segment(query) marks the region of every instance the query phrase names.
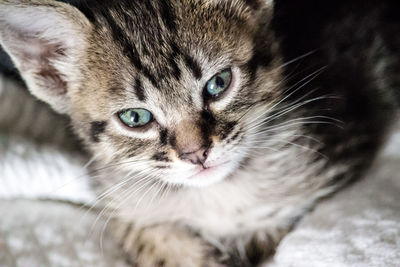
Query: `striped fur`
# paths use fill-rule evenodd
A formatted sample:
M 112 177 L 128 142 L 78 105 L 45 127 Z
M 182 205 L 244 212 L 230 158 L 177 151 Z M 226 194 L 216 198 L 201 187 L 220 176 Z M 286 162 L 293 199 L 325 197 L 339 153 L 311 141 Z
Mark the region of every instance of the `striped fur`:
M 388 11 L 389 0 L 377 6 L 370 1 L 355 1 L 350 6 L 339 0 L 325 8 L 318 6 L 318 1 L 279 1 L 235 0 L 105 1 L 97 0 L 79 1 L 73 6 L 49 0 L 22 1 L 0 0 L 0 40 L 19 68 L 32 93 L 48 102 L 57 110 L 68 114 L 76 131 L 93 155 L 97 176 L 95 186 L 107 207 L 102 214 L 116 219 L 115 230 L 130 259 L 140 266 L 254 266 L 267 258 L 280 240 L 318 200 L 361 175 L 369 165 L 383 140 L 395 109 L 394 95 L 399 86 L 394 74 L 399 72 L 397 39 L 384 31 L 390 23 L 381 19 L 367 20 Z M 144 108 L 152 112 L 155 120 L 143 128 L 131 129 L 122 125 L 117 116 L 118 112 L 130 108 Z M 228 68 L 232 69 L 233 79 L 228 90 L 215 99 L 206 96 L 205 85 L 215 74 Z M 202 160 L 187 160 L 187 154 L 202 152 Z M 314 15 L 312 7 L 320 7 L 316 24 L 308 19 Z M 357 34 L 353 34 L 357 21 L 363 21 Z

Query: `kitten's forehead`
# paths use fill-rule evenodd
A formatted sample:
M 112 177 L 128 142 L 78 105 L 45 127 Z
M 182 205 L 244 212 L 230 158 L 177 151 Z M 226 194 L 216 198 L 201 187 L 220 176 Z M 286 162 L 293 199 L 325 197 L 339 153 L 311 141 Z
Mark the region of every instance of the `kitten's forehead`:
M 92 9 L 88 16 L 97 24 L 99 29 L 107 29 L 96 31 L 111 42 L 115 42 L 120 50 L 122 56 L 128 58 L 135 71 L 149 81 L 153 87 L 166 89 L 171 86 L 171 80 L 181 80 L 183 68 L 189 70 L 194 78 L 198 80 L 203 76 L 202 69 L 205 60 L 221 57 L 221 50 L 227 54 L 237 49 L 237 44 L 241 41 L 238 35 L 251 31 L 243 30 L 246 25 L 246 19 L 250 13 L 245 16 L 243 10 L 249 10 L 249 1 L 243 1 L 236 0 L 231 2 L 241 3 L 236 6 L 228 1 L 214 1 L 210 0 L 194 1 L 174 1 L 134 1 L 113 1 L 109 6 Z

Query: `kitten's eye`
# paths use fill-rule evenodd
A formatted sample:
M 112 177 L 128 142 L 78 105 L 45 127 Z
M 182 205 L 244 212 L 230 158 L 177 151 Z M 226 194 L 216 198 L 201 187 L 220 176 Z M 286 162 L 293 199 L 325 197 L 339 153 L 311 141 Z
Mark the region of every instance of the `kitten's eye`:
M 206 95 L 210 96 L 213 98 L 217 97 L 223 93 L 226 89 L 228 89 L 232 81 L 232 73 L 231 69 L 227 69 L 217 74 L 208 81 L 206 85 L 204 90 Z
M 151 122 L 152 122 L 153 118 L 152 114 L 147 110 L 145 109 L 128 109 L 118 113 L 118 115 L 122 123 L 123 123 L 127 126 L 132 128 L 136 128 L 144 126 Z

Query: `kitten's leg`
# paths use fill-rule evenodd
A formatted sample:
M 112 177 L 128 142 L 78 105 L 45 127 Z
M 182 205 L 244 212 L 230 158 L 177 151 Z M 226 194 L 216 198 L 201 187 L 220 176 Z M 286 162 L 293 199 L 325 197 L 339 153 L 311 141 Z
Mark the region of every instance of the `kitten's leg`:
M 268 261 L 274 255 L 276 247 L 277 247 L 282 239 L 290 230 L 289 228 L 272 228 L 270 229 L 262 230 L 255 232 L 251 234 L 239 236 L 235 237 L 232 244 L 233 250 L 230 258 L 225 262 L 228 266 L 233 267 L 248 267 L 257 266 Z
M 139 267 L 179 267 L 183 266 L 198 267 L 208 267 L 225 266 L 218 263 L 216 259 L 212 256 L 213 248 L 199 237 L 195 236 L 184 229 L 176 227 L 172 225 L 160 225 L 142 228 L 134 227 L 134 223 L 129 225 L 125 223 L 117 222 L 114 226 L 117 237 L 119 239 L 124 250 L 127 254 L 131 263 Z

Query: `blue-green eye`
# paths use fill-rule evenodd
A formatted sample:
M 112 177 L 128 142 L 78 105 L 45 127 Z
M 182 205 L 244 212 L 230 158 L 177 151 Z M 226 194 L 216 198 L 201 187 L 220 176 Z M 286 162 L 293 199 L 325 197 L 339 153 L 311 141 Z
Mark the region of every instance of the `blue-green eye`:
M 145 109 L 128 109 L 118 113 L 118 115 L 122 123 L 129 127 L 134 128 L 142 127 L 146 125 L 151 122 L 152 122 L 153 118 L 152 114 L 147 110 Z
M 229 68 L 217 74 L 208 81 L 205 87 L 205 92 L 208 96 L 215 97 L 216 97 L 223 93 L 226 89 L 228 89 L 232 81 L 232 72 Z

